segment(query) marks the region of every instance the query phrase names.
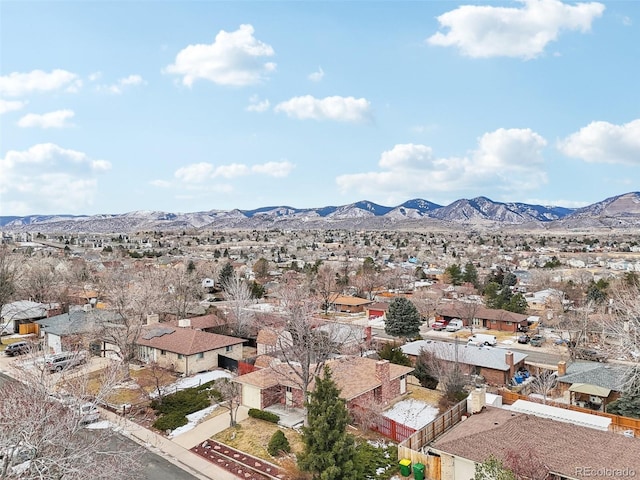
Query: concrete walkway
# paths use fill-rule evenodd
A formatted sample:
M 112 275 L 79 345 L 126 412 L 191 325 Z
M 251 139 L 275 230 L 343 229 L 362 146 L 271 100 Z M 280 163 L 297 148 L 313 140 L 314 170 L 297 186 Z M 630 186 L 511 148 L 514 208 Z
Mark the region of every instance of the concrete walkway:
M 230 420 L 229 412 L 225 408 L 224 412 L 210 419 L 200 423 L 190 430 L 172 439 L 172 441 L 186 449 L 190 449 L 210 438 L 214 435 L 228 428 L 229 428 Z M 236 420 L 239 422 L 248 418 L 248 407 L 240 406 L 237 412 Z
M 118 427 L 129 436 L 138 443 L 160 455 L 172 463 L 200 479 L 229 480 L 238 480 L 237 476 L 223 469 L 179 444 L 114 413 L 107 410 L 101 409 L 101 416 Z

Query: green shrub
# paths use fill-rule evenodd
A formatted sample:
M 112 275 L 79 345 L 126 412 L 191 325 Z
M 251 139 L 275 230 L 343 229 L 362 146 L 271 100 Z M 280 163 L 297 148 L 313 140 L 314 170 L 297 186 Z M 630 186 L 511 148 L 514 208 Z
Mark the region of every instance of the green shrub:
M 267 450 L 268 450 L 269 454 L 275 457 L 279 455 L 283 452 L 286 453 L 290 453 L 291 447 L 289 442 L 284 433 L 280 430 L 276 430 L 272 436 L 269 442 Z
M 273 423 L 277 424 L 281 418 L 277 415 L 263 410 L 257 409 L 250 409 L 248 413 L 250 417 L 259 419 L 267 421 Z
M 160 416 L 153 424 L 153 427 L 161 431 L 173 430 L 188 423 L 188 421 L 185 415 L 178 412 L 175 412 Z

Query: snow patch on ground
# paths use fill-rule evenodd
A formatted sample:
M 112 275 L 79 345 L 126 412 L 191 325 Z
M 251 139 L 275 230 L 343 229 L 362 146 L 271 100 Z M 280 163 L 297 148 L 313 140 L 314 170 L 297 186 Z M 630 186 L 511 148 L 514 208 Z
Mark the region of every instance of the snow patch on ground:
M 429 404 L 411 399 L 399 402 L 393 406 L 390 410 L 386 411 L 383 415 L 385 417 L 412 428 L 418 430 L 434 420 L 439 414 L 439 409 Z
M 86 425 L 86 428 L 95 430 L 102 429 L 108 429 L 114 427 L 115 425 L 110 422 L 106 420 L 95 422 Z
M 188 377 L 182 378 L 172 384 L 162 387 L 163 394 L 169 394 L 174 393 L 179 390 L 183 390 L 187 388 L 196 387 L 210 381 L 222 378 L 232 378 L 232 374 L 223 370 L 217 370 L 213 371 L 204 372 Z M 149 394 L 153 398 L 157 396 L 157 391 Z
M 186 425 L 179 427 L 171 432 L 168 436 L 170 438 L 175 438 L 175 437 L 193 429 L 199 423 L 218 407 L 214 405 L 193 413 L 186 416 L 188 422 Z

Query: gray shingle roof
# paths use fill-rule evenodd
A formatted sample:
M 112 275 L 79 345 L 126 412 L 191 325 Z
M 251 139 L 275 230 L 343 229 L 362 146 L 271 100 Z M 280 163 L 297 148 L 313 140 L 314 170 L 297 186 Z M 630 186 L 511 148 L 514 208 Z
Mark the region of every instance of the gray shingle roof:
M 120 318 L 119 314 L 110 311 L 98 310 L 92 310 L 88 312 L 81 310 L 77 310 L 37 321 L 33 323 L 39 324 L 45 332 L 60 336 L 88 333 L 94 331 L 99 327 L 113 323 L 117 324 Z
M 464 364 L 488 368 L 496 370 L 507 371 L 509 367 L 506 362 L 506 353 L 510 350 L 492 347 L 480 347 L 459 343 L 457 346 L 457 361 Z M 439 359 L 453 362 L 456 361 L 456 343 L 440 342 L 428 340 L 421 340 L 405 344 L 401 347 L 402 351 L 407 355 L 415 356 L 419 355 L 421 349 L 431 352 Z M 512 351 L 514 364 L 518 364 L 528 356 L 520 352 Z
M 566 384 L 583 383 L 594 385 L 617 391 L 621 391 L 630 368 L 623 366 L 619 366 L 605 365 L 593 362 L 594 363 L 575 363 L 570 365 L 567 369 L 567 374 L 563 376 L 558 376 L 558 381 Z

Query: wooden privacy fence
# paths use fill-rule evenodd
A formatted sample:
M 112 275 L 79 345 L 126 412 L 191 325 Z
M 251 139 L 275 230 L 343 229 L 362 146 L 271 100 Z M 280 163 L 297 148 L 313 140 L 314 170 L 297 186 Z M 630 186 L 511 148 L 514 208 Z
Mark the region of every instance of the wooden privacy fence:
M 604 412 L 584 408 L 574 405 L 550 401 L 546 401 L 546 405 L 604 417 L 611 419 L 609 430 L 616 432 L 627 431 L 633 431 L 635 437 L 640 437 L 640 419 L 638 419 L 611 414 Z M 533 398 L 506 390 L 499 390 L 504 404 L 509 405 L 513 404 L 517 400 L 524 400 L 539 403 L 544 403 L 541 399 L 533 397 Z
M 450 429 L 467 416 L 467 400 L 465 399 L 454 406 L 399 444 L 398 449 L 398 458 L 401 459 L 405 458 L 409 459 L 414 463 L 419 462 L 426 465 L 435 460 L 422 450 L 439 436 Z

